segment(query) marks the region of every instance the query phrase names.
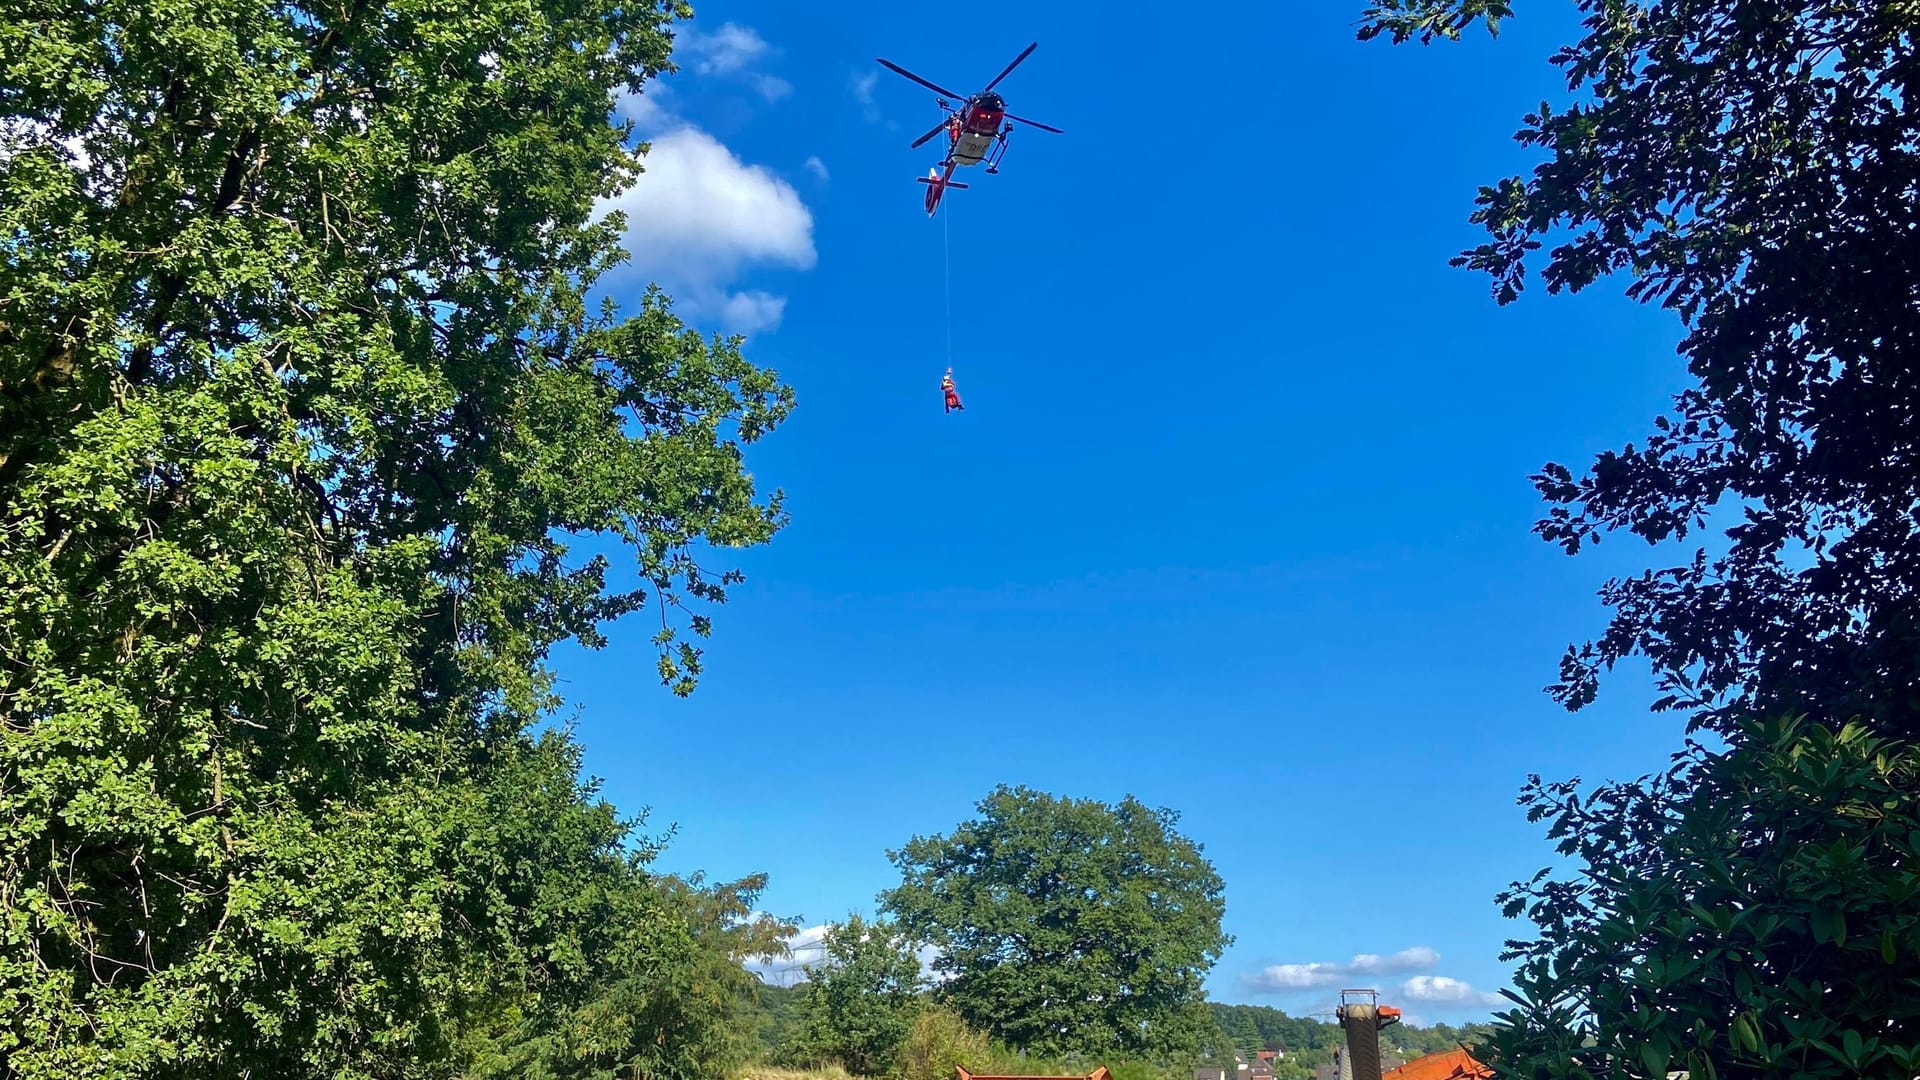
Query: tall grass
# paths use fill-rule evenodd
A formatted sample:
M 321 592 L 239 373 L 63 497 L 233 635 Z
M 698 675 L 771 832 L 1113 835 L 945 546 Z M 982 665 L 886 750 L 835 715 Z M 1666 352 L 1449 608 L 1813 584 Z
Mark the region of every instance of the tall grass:
M 808 1070 L 789 1069 L 767 1065 L 751 1065 L 736 1080 L 856 1080 L 845 1069 L 837 1065 Z

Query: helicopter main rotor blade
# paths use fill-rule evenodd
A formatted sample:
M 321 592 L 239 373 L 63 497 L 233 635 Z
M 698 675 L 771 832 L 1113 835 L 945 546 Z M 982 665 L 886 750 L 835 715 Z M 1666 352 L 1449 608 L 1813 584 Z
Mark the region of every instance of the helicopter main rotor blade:
M 881 57 L 877 62 L 898 74 L 947 97 L 965 101 L 967 95 L 962 95 L 935 84 Z
M 1037 42 L 1033 42 L 980 92 L 984 93 L 990 91 L 1037 48 Z
M 949 121 L 944 119 L 925 134 L 913 142 L 910 148 L 916 149 L 927 142 L 947 127 Z
M 1009 113 L 1005 114 L 1007 119 L 1031 126 L 1054 133 L 1065 134 L 1062 130 L 1055 127 L 1030 120 Z

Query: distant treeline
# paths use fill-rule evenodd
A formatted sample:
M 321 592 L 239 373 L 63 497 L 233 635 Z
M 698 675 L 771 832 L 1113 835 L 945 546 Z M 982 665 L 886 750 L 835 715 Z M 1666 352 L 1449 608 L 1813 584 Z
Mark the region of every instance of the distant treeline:
M 1289 1062 L 1311 1066 L 1326 1061 L 1344 1038 L 1340 1028 L 1330 1021 L 1292 1016 L 1269 1006 L 1209 1003 L 1213 1017 L 1232 1045 L 1250 1058 L 1261 1049 L 1285 1051 Z M 770 1060 L 789 1038 L 798 1019 L 799 987 L 759 986 L 746 1013 L 763 1060 Z M 1427 1028 L 1398 1023 L 1382 1031 L 1382 1051 L 1405 1060 L 1452 1049 L 1463 1043 L 1470 1043 L 1489 1026 L 1480 1024 L 1461 1026 L 1438 1024 Z
M 1314 1064 L 1326 1060 L 1345 1037 L 1338 1025 L 1329 1021 L 1293 1016 L 1269 1006 L 1209 1003 L 1216 1022 L 1234 1046 L 1248 1056 L 1261 1049 L 1285 1051 L 1289 1059 L 1298 1058 Z M 1426 1028 L 1397 1023 L 1381 1031 L 1382 1051 L 1408 1060 L 1423 1055 L 1452 1049 L 1463 1043 L 1471 1043 L 1488 1025 L 1456 1026 L 1441 1024 Z

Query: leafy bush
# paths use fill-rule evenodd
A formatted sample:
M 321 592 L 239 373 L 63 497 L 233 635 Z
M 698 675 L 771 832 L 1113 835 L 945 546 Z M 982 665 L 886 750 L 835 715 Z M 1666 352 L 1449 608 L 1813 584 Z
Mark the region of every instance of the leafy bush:
M 1580 863 L 1570 880 L 1541 873 L 1505 896 L 1509 916 L 1526 912 L 1540 929 L 1536 940 L 1511 943 L 1509 957 L 1524 959 L 1515 981 L 1518 1007 L 1503 1014 L 1484 1052 L 1502 1075 L 1544 1080 L 1654 1076 L 1685 1068 L 1696 1078 L 1782 1076 L 1912 1080 L 1920 1065 L 1920 840 L 1920 750 L 1850 725 L 1839 731 L 1782 720 L 1745 726 L 1736 749 L 1718 754 L 1694 744 L 1667 773 L 1581 795 L 1572 783 L 1530 786 L 1533 819 L 1550 818 L 1560 851 Z
M 826 953 L 823 962 L 808 971 L 808 981 L 799 989 L 799 1028 L 779 1056 L 784 1064 L 814 1066 L 836 1061 L 858 1075 L 875 1076 L 889 1074 L 923 1004 L 921 965 L 912 948 L 902 940 L 895 927 L 883 921 L 870 923 L 854 915 L 846 923 L 829 927 L 823 939 Z
M 916 1018 L 899 1055 L 897 1074 L 899 1080 L 953 1080 L 956 1066 L 965 1065 L 977 1071 L 994 1059 L 993 1050 L 986 1035 L 968 1025 L 957 1013 L 943 1006 L 930 1006 Z

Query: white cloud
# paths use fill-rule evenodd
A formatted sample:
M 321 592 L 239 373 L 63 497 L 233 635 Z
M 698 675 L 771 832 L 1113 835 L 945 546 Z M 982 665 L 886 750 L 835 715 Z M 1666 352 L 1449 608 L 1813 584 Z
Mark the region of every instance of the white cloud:
M 1397 975 L 1431 968 L 1439 961 L 1439 953 L 1427 946 L 1414 946 L 1391 955 L 1357 954 L 1345 963 L 1318 962 L 1272 965 L 1241 977 L 1242 984 L 1254 992 L 1278 992 L 1326 987 L 1342 980 L 1360 976 Z
M 890 130 L 898 130 L 898 123 L 887 119 L 875 101 L 874 93 L 879 79 L 878 71 L 853 75 L 851 82 L 851 89 L 854 99 L 861 105 L 864 119 L 869 123 L 882 124 Z
M 728 21 L 710 33 L 690 26 L 678 33 L 675 54 L 691 59 L 693 71 L 704 76 L 722 76 L 742 79 L 768 102 L 777 101 L 793 93 L 794 86 L 783 78 L 757 70 L 758 64 L 777 52 L 755 30 Z
M 793 89 L 792 84 L 776 76 L 764 74 L 758 74 L 752 77 L 751 82 L 755 89 L 769 102 L 776 101 L 790 94 Z
M 1275 965 L 1269 966 L 1251 975 L 1243 976 L 1243 980 L 1253 989 L 1262 990 L 1307 989 L 1329 984 L 1339 977 L 1333 965 L 1317 963 Z
M 803 164 L 805 168 L 823 182 L 829 179 L 829 173 L 824 163 L 816 154 L 808 157 Z
M 1440 958 L 1437 951 L 1427 946 L 1414 946 L 1387 957 L 1371 954 L 1357 954 L 1351 962 L 1351 971 L 1356 974 L 1392 974 L 1429 968 L 1437 964 Z
M 690 26 L 676 35 L 676 51 L 696 58 L 694 70 L 702 74 L 726 74 L 741 71 L 770 51 L 768 43 L 754 29 L 727 22 L 710 34 Z
M 767 261 L 809 270 L 817 260 L 812 241 L 812 217 L 795 190 L 765 166 L 747 165 L 710 134 L 686 124 L 655 137 L 644 160 L 645 172 L 621 202 L 635 231 L 653 242 L 635 254 L 636 265 L 651 272 L 692 264 L 703 272 L 725 276 L 747 262 Z
M 720 306 L 718 322 L 732 332 L 747 334 L 775 327 L 782 321 L 787 298 L 759 290 L 750 290 L 745 292 L 729 293 L 718 301 L 706 294 L 695 292 L 693 303 L 697 306 L 709 306 L 717 302 Z
M 731 287 L 748 267 L 768 266 L 807 270 L 816 264 L 812 215 L 793 187 L 764 166 L 746 164 L 709 133 L 683 123 L 651 136 L 643 173 L 627 192 L 603 205 L 603 210 L 622 210 L 628 219 L 624 243 L 633 259 L 621 272 L 658 282 L 675 298 L 677 309 L 692 319 L 714 319 L 728 332 L 747 334 L 776 326 L 784 314 L 785 298 L 760 290 L 733 291 Z
M 1479 991 L 1466 982 L 1446 976 L 1420 975 L 1409 979 L 1402 986 L 1401 992 L 1404 999 L 1440 1005 L 1489 1005 L 1505 1000 L 1498 994 Z
M 657 133 L 680 122 L 672 113 L 667 101 L 672 94 L 667 84 L 656 80 L 641 94 L 623 93 L 619 98 L 617 111 L 621 118 L 633 122 L 637 133 L 644 138 Z

